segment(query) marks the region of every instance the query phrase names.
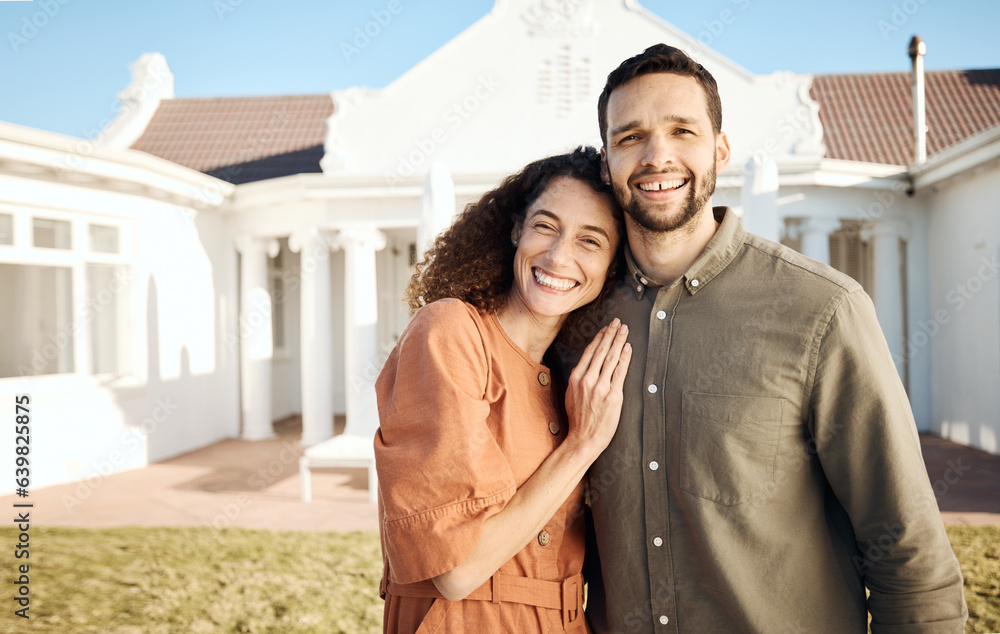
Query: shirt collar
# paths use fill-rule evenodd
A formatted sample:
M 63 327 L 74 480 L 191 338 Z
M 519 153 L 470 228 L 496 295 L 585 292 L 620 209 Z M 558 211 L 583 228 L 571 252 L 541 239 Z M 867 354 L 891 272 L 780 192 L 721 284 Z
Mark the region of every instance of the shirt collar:
M 689 294 L 694 295 L 707 285 L 732 262 L 745 240 L 746 232 L 736 215 L 727 207 L 713 207 L 714 218 L 722 223 L 704 250 L 681 278 Z M 641 271 L 632 256 L 630 248 L 626 244 L 625 255 L 628 271 L 627 281 L 631 283 L 637 299 L 641 299 L 646 289 L 660 289 L 662 285 Z

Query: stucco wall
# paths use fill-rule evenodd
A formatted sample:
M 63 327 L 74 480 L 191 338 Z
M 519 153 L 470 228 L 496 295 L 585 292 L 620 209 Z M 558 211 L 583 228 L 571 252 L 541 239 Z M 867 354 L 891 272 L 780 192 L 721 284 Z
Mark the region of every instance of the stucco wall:
M 13 402 L 12 395 L 28 393 L 32 398 L 31 453 L 31 488 L 78 480 L 82 482 L 63 503 L 69 509 L 86 500 L 110 473 L 143 466 L 239 433 L 237 350 L 226 346 L 224 334 L 235 330 L 232 248 L 221 219 L 212 210 L 195 213 L 193 209 L 149 197 L 56 182 L 0 175 L 0 208 L 15 215 L 15 222 L 29 222 L 31 215 L 67 214 L 90 221 L 122 222 L 134 246 L 128 274 L 112 292 L 124 300 L 127 317 L 119 326 L 118 345 L 128 351 L 119 375 L 89 376 L 76 365 L 76 373 L 0 378 L 0 395 Z M 0 471 L 14 473 L 9 451 L 0 458 Z M 85 329 L 88 317 L 77 311 L 74 326 Z M 12 492 L 10 480 L 1 485 L 2 492 Z
M 933 430 L 946 438 L 1000 454 L 1000 297 L 997 266 L 1000 255 L 1000 168 L 994 165 L 950 180 L 936 191 L 926 193 L 929 223 L 928 240 L 930 305 L 933 322 L 927 324 L 928 344 L 932 351 Z

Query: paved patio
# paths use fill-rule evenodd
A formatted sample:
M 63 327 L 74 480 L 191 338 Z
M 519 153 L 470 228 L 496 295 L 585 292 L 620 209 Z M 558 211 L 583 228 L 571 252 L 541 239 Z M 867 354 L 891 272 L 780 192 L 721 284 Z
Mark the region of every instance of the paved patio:
M 342 531 L 377 529 L 376 505 L 368 501 L 366 470 L 362 469 L 320 469 L 312 471 L 313 502 L 301 503 L 298 459 L 304 449 L 296 444 L 301 432 L 301 419 L 294 417 L 275 423 L 276 439 L 254 442 L 231 439 L 143 468 L 81 483 L 54 486 L 33 490 L 28 500 L 8 496 L 0 499 L 6 507 L 13 501 L 33 501 L 32 524 L 40 526 L 108 527 L 117 526 L 207 526 L 291 530 Z M 924 434 L 921 439 L 925 460 L 945 524 L 1000 525 L 1000 457 Z M 341 416 L 336 423 L 338 434 L 345 422 Z

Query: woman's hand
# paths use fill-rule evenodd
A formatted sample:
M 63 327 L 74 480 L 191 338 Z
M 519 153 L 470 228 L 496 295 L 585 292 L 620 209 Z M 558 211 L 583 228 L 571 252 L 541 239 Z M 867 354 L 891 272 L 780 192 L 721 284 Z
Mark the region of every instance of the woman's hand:
M 622 393 L 625 375 L 631 356 L 631 347 L 626 343 L 627 329 L 616 319 L 602 330 L 585 350 L 580 361 L 570 376 L 566 397 L 566 405 L 570 426 L 567 437 L 517 491 L 501 511 L 486 520 L 479 541 L 464 561 L 453 569 L 432 579 L 436 587 L 447 599 L 455 601 L 463 599 L 485 581 L 532 540 L 577 486 L 591 464 L 609 443 L 617 428 L 623 398 Z
M 623 386 L 632 351 L 631 345 L 626 343 L 628 328 L 616 318 L 600 331 L 584 351 L 579 362 L 570 375 L 565 400 L 567 413 L 570 425 L 566 441 L 575 442 L 597 455 L 609 444 L 617 428 L 623 400 Z

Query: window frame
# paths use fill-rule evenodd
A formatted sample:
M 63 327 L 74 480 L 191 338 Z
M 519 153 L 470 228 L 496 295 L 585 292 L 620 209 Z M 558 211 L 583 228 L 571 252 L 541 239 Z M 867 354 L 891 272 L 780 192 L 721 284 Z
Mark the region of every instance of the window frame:
M 132 380 L 137 379 L 137 349 L 134 334 L 139 315 L 134 281 L 123 291 L 124 299 L 116 303 L 119 322 L 126 325 L 120 341 L 117 372 L 91 373 L 92 363 L 90 356 L 92 333 L 86 313 L 88 291 L 87 280 L 88 266 L 94 264 L 122 266 L 130 273 L 129 278 L 134 280 L 137 224 L 134 219 L 91 212 L 70 211 L 48 208 L 28 209 L 0 203 L 0 213 L 12 216 L 13 245 L 0 244 L 0 263 L 13 265 L 66 267 L 70 269 L 72 289 L 71 295 L 73 340 L 73 369 L 69 372 L 50 374 L 0 377 L 0 383 L 77 381 L 83 379 L 105 384 L 123 377 Z M 34 246 L 33 226 L 35 217 L 70 222 L 70 249 L 63 249 Z M 90 252 L 89 224 L 117 227 L 119 253 Z

